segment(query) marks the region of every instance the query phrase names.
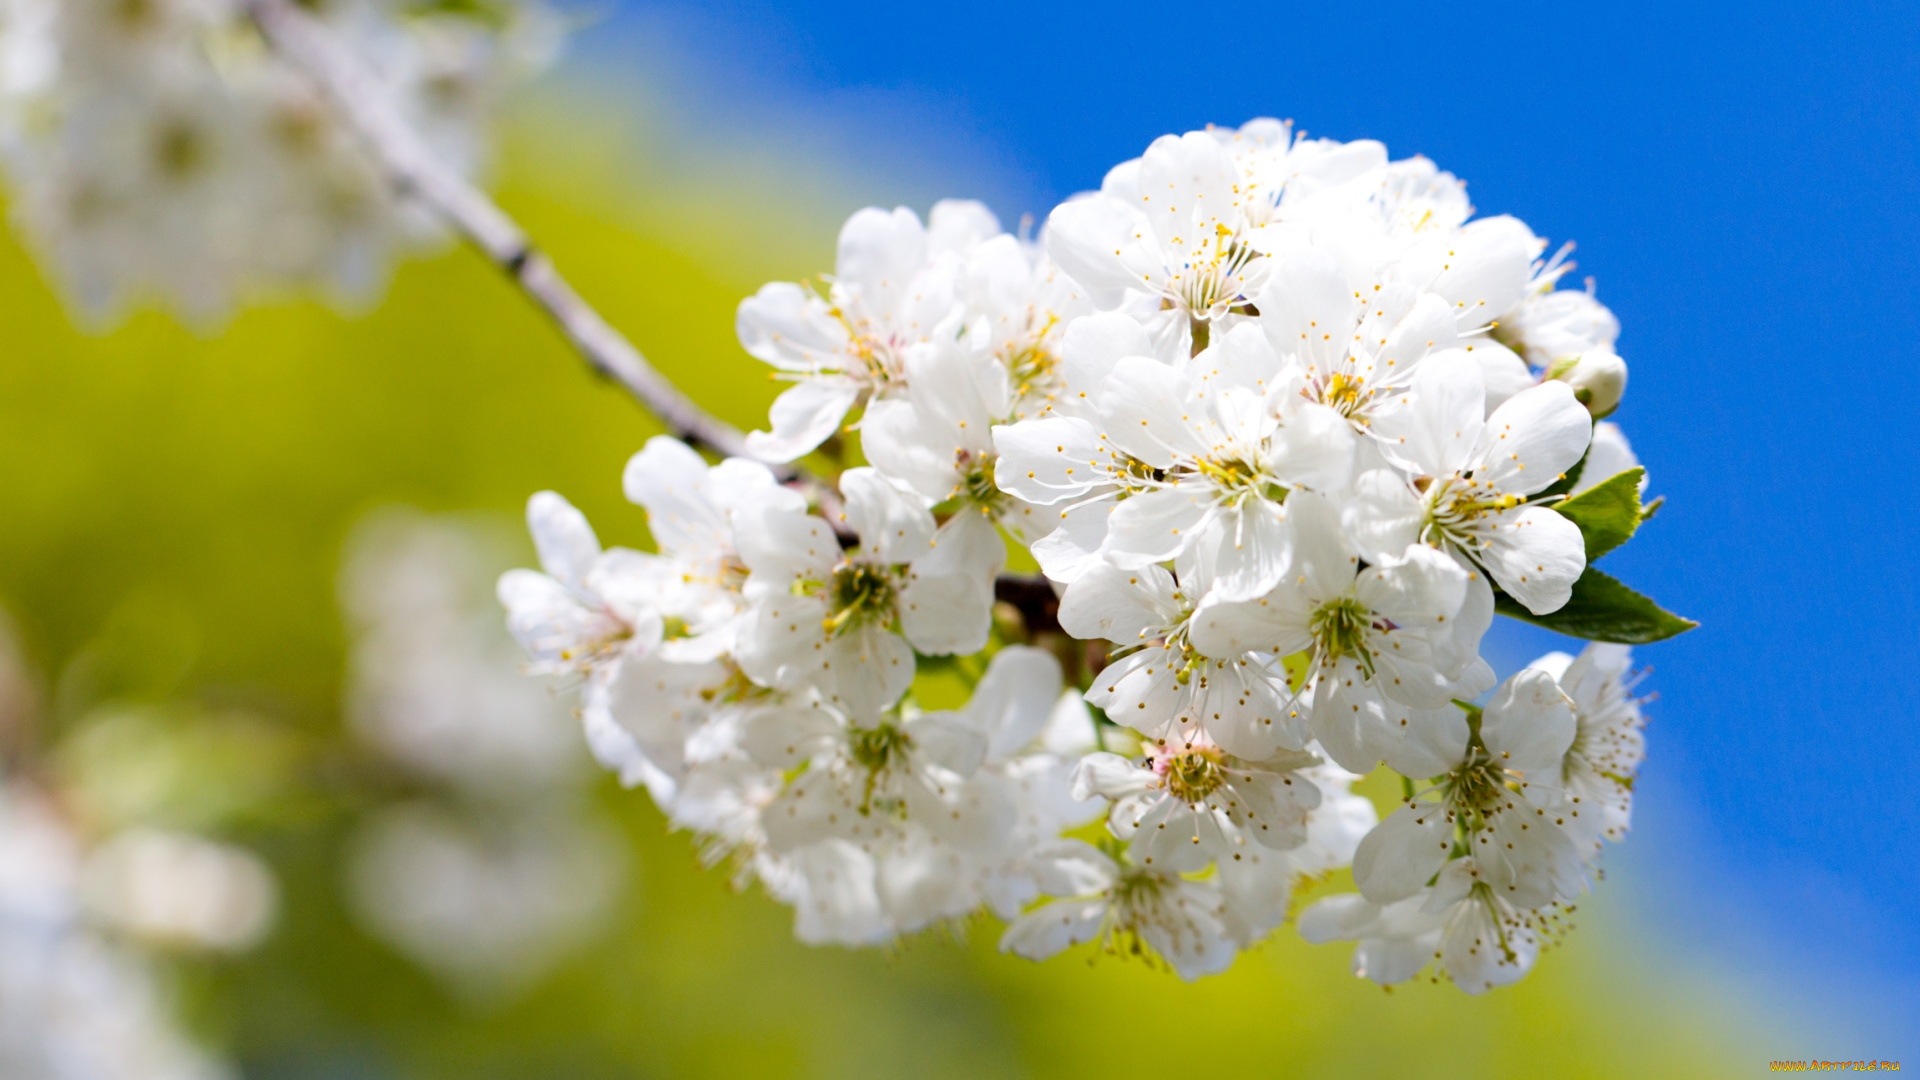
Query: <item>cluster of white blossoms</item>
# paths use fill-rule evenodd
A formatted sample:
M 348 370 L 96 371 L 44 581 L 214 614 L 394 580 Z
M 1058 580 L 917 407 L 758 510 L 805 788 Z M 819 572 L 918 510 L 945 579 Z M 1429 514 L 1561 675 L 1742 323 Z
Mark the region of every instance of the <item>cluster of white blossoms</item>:
M 1084 942 L 1157 955 L 1186 979 L 1221 971 L 1293 915 L 1295 886 L 1350 865 L 1359 894 L 1326 897 L 1297 915 L 1306 938 L 1357 940 L 1356 971 L 1387 984 L 1431 968 L 1472 993 L 1521 977 L 1587 881 L 1602 841 L 1623 835 L 1643 744 L 1627 649 L 1691 626 L 1588 565 L 1638 528 L 1644 475 L 1610 423 L 1626 383 L 1613 316 L 1588 293 L 1556 288 L 1570 266 L 1513 217 L 1472 219 L 1462 182 L 1422 158 L 1390 162 L 1380 143 L 1308 140 L 1276 120 L 1165 137 L 1053 212 L 1038 243 L 1007 234 L 980 204 L 944 201 L 929 214 L 862 209 L 842 229 L 835 273 L 815 285 L 769 284 L 738 309 L 742 345 L 791 383 L 747 447 L 766 462 L 838 469 L 834 490 L 738 457 L 713 464 L 676 440 L 656 437 L 625 468 L 625 495 L 647 511 L 657 553 L 602 547 L 583 516 L 554 492 L 536 494 L 528 511 L 544 572 L 512 571 L 499 584 L 511 628 L 542 672 L 575 675 L 596 756 L 795 911 L 801 940 L 867 945 L 985 910 L 1009 922 L 1002 948 L 1037 960 Z M 1576 658 L 1552 655 L 1500 684 L 1479 649 L 1497 611 L 1595 642 Z M 1383 819 L 1349 785 L 1382 764 L 1403 778 L 1404 804 Z M 971 679 L 972 699 L 957 711 L 922 707 L 916 675 Z M 1006 578 L 1010 543 L 1030 554 L 1045 579 Z
M 14 218 L 79 306 L 96 318 L 112 318 L 133 302 L 160 302 L 198 321 L 217 320 L 248 295 L 293 287 L 324 286 L 344 300 L 364 298 L 379 288 L 395 253 L 439 236 L 434 214 L 399 193 L 309 78 L 266 47 L 239 0 L 0 0 L 0 164 L 11 183 Z M 365 91 L 383 95 L 445 166 L 469 176 L 485 164 L 487 123 L 504 83 L 547 60 L 558 40 L 558 20 L 535 0 L 421 3 L 414 0 L 316 0 L 299 6 L 320 20 L 367 71 Z

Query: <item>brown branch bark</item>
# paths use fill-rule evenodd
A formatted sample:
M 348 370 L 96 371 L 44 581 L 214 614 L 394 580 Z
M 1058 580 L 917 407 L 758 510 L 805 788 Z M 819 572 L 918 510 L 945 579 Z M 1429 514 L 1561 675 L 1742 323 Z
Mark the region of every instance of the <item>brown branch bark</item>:
M 728 456 L 745 455 L 745 437 L 732 426 L 706 412 L 650 364 L 640 351 L 578 294 L 515 221 L 478 188 L 439 161 L 395 110 L 365 68 L 313 17 L 291 0 L 243 0 L 246 9 L 273 51 L 310 77 L 341 118 L 355 131 L 396 190 L 424 201 L 546 312 L 593 370 L 623 386 L 683 441 Z M 791 466 L 774 468 L 787 480 L 800 474 Z

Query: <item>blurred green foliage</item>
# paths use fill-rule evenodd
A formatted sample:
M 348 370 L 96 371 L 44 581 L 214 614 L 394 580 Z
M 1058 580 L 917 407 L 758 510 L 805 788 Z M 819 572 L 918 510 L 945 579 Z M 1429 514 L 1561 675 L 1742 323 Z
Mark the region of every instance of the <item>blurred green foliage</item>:
M 0 242 L 0 479 L 8 523 L 0 532 L 0 600 L 17 618 L 30 660 L 52 690 L 40 746 L 71 734 L 53 768 L 109 777 L 117 759 L 168 760 L 158 792 L 111 784 L 79 795 L 97 818 L 173 813 L 181 826 L 221 829 L 260 849 L 282 877 L 287 905 L 277 935 L 239 960 L 174 959 L 170 969 L 195 1028 L 260 1078 L 936 1077 L 1197 1075 L 1698 1076 L 1760 1067 L 1741 1056 L 1739 999 L 1671 968 L 1636 937 L 1610 884 L 1580 910 L 1581 927 L 1521 986 L 1478 999 L 1422 983 L 1387 993 L 1348 974 L 1348 948 L 1308 948 L 1285 931 L 1226 975 L 1191 987 L 1143 964 L 1082 953 L 1039 967 L 995 952 L 998 928 L 985 920 L 882 952 L 809 949 L 792 941 L 785 911 L 756 893 L 736 894 L 638 794 L 604 781 L 596 794 L 621 820 L 640 869 L 611 931 L 518 1001 L 468 1005 L 355 928 L 341 898 L 339 857 L 357 779 L 339 707 L 345 644 L 334 595 L 341 544 L 356 520 L 383 503 L 517 516 L 529 492 L 554 487 L 583 508 L 609 543 L 644 544 L 643 517 L 619 495 L 620 465 L 657 427 L 616 389 L 592 379 L 541 317 L 480 260 L 461 250 L 402 268 L 379 308 L 352 318 L 301 300 L 249 311 L 212 337 L 148 313 L 101 337 L 76 332 L 41 274 L 10 239 Z M 683 386 L 737 424 L 753 426 L 777 389 L 733 340 L 733 306 L 762 282 L 828 269 L 840 207 L 799 205 L 777 167 L 662 179 L 586 114 L 551 107 L 522 121 L 501 195 L 605 313 Z M 279 814 L 263 808 L 263 790 L 303 791 L 308 803 Z

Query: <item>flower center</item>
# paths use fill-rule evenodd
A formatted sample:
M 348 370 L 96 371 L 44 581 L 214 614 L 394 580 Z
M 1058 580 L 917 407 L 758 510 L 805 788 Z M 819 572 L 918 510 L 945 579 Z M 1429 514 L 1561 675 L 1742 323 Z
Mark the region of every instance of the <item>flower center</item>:
M 1482 816 L 1497 809 L 1511 795 L 1506 786 L 1508 775 L 1484 753 L 1476 751 L 1470 759 L 1447 778 L 1443 786 L 1445 797 L 1451 804 L 1464 810 L 1470 810 Z
M 1224 224 L 1217 224 L 1215 236 L 1202 243 L 1172 275 L 1172 291 L 1186 310 L 1197 320 L 1205 320 L 1224 313 L 1215 308 L 1228 308 L 1243 301 L 1244 272 L 1261 254 L 1238 240 L 1233 231 Z
M 1044 344 L 1059 320 L 1059 315 L 1049 312 L 1037 331 L 1016 347 L 1012 347 L 1003 359 L 1012 382 L 1017 388 L 1015 397 L 1025 397 L 1036 389 L 1044 391 L 1051 388 L 1060 357 Z
M 963 472 L 958 494 L 968 503 L 990 513 L 998 509 L 1007 501 L 1007 497 L 994 483 L 995 456 L 988 453 L 960 450 L 955 453 Z
M 730 553 L 722 557 L 719 564 L 719 586 L 730 592 L 739 592 L 744 586 L 751 573 L 750 569 L 738 555 Z
M 1162 772 L 1165 787 L 1169 794 L 1191 805 L 1202 803 L 1225 783 L 1227 779 L 1222 751 L 1210 747 L 1188 751 L 1157 759 L 1154 765 L 1156 771 Z
M 1358 376 L 1344 372 L 1335 372 L 1319 388 L 1320 402 L 1351 421 L 1360 422 L 1359 414 L 1370 396 L 1365 381 Z
M 825 628 L 832 634 L 836 635 L 868 625 L 890 623 L 895 610 L 896 590 L 891 572 L 886 568 L 862 561 L 849 561 L 836 568 L 827 588 L 827 598 L 830 614 L 824 621 Z
M 1309 628 L 1324 663 L 1351 657 L 1358 659 L 1371 675 L 1372 656 L 1368 646 L 1369 637 L 1375 629 L 1373 613 L 1351 597 L 1341 597 L 1322 604 L 1311 616 Z
M 903 368 L 892 342 L 870 332 L 867 320 L 853 318 L 838 304 L 831 306 L 829 313 L 843 327 L 849 338 L 847 350 L 858 363 L 859 367 L 846 373 L 857 377 L 863 374 L 876 386 L 902 382 Z
M 633 636 L 633 627 L 604 607 L 593 617 L 594 628 L 571 645 L 562 648 L 559 654 L 562 661 L 568 664 L 577 664 L 583 670 L 618 653 Z
M 853 762 L 866 773 L 859 812 L 864 816 L 871 814 L 880 778 L 896 766 L 904 764 L 905 756 L 912 747 L 912 741 L 903 731 L 890 724 L 883 722 L 875 728 L 853 728 L 849 730 L 848 753 Z M 883 808 L 889 802 L 883 799 Z M 904 804 L 899 809 L 904 812 Z
M 190 123 L 182 121 L 168 124 L 161 132 L 154 146 L 154 160 L 161 174 L 170 180 L 181 181 L 201 172 L 211 159 L 211 148 L 203 133 Z
M 851 728 L 849 732 L 849 754 L 857 765 L 876 774 L 887 769 L 912 746 L 911 740 L 902 730 L 884 722 L 873 728 Z
M 1422 478 L 1427 510 L 1427 520 L 1422 532 L 1422 540 L 1435 544 L 1443 538 L 1468 547 L 1482 546 L 1474 533 L 1476 525 L 1486 516 L 1515 508 L 1524 501 L 1517 496 L 1500 492 L 1490 483 L 1455 475 L 1437 483 L 1428 478 Z
M 1198 458 L 1193 463 L 1193 468 L 1217 486 L 1225 498 L 1221 501 L 1236 506 L 1249 497 L 1263 498 L 1276 503 L 1284 502 L 1288 489 L 1274 481 L 1257 466 L 1240 457 L 1227 458 Z

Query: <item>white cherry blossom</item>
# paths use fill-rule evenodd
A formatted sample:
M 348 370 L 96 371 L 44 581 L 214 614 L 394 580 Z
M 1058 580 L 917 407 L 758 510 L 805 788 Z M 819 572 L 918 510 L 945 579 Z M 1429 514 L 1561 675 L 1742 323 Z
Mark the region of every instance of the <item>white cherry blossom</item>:
M 1297 214 L 1303 200 L 1385 166 L 1387 156 L 1385 146 L 1370 139 L 1344 143 L 1329 139 L 1309 139 L 1294 130 L 1291 122 L 1258 117 L 1237 129 L 1210 128 L 1209 132 L 1231 152 L 1246 192 L 1245 213 L 1252 225 L 1251 242 L 1263 251 L 1272 250 Z
M 1565 825 L 1569 832 L 1594 854 L 1599 851 L 1602 837 L 1616 843 L 1624 840 L 1631 821 L 1634 779 L 1645 757 L 1644 716 L 1632 691 L 1639 678 L 1631 670 L 1631 650 L 1627 646 L 1597 642 L 1589 644 L 1576 658 L 1555 651 L 1535 661 L 1532 667 L 1552 675 L 1571 701 L 1578 728 L 1562 767 L 1567 808 L 1582 811 Z
M 1534 367 L 1545 369 L 1562 358 L 1600 351 L 1613 352 L 1620 330 L 1617 318 L 1587 290 L 1553 288 L 1564 271 L 1558 264 L 1547 274 L 1537 276 L 1535 285 L 1518 305 L 1501 317 L 1494 336 L 1519 353 Z
M 1223 600 L 1250 600 L 1275 586 L 1286 571 L 1293 543 L 1284 501 L 1293 487 L 1335 492 L 1346 485 L 1352 466 L 1350 430 L 1336 412 L 1303 397 L 1304 373 L 1282 366 L 1256 328 L 1243 324 L 1194 357 L 1183 370 L 1143 357 L 1122 358 L 1109 373 L 1098 408 L 1103 442 L 1151 471 L 1136 481 L 1146 489 L 1120 502 L 1110 515 L 1102 555 L 1115 565 L 1132 570 L 1192 553 L 1209 585 L 1209 594 Z
M 842 474 L 847 522 L 862 540 L 861 547 L 844 553 L 826 520 L 792 509 L 764 506 L 738 520 L 736 537 L 750 574 L 744 590 L 753 612 L 736 653 L 740 666 L 759 683 L 784 689 L 811 685 L 856 716 L 874 714 L 896 703 L 913 679 L 915 648 L 932 655 L 975 652 L 986 643 L 993 601 L 992 580 L 965 566 L 954 566 L 932 546 L 936 523 L 920 501 L 867 467 Z
M 906 364 L 911 386 L 898 396 L 870 404 L 862 423 L 862 444 L 880 472 L 912 490 L 930 505 L 950 506 L 949 516 L 929 543 L 946 565 L 991 577 L 1005 564 L 1005 543 L 998 532 L 1001 525 L 1018 534 L 1043 533 L 1051 526 L 1050 516 L 996 487 L 992 426 L 1011 411 L 1013 392 L 1005 366 L 992 354 L 969 343 L 988 339 L 984 321 L 971 336 L 959 333 L 957 313 L 930 342 L 908 350 Z
M 1110 952 L 1142 956 L 1148 947 L 1186 981 L 1227 970 L 1238 952 L 1228 922 L 1225 901 L 1216 885 L 1142 867 L 1122 864 L 1081 841 L 1063 841 L 1048 854 L 1047 893 L 1066 898 L 1050 901 L 1014 920 L 1001 939 L 1000 950 L 1042 961 L 1078 944 L 1097 942 Z
M 813 450 L 833 434 L 854 407 L 902 389 L 906 385 L 905 351 L 926 340 L 963 300 L 965 267 L 959 247 L 984 232 L 979 204 L 949 202 L 934 207 L 931 232 L 910 209 L 864 209 L 851 216 L 840 232 L 836 270 L 823 293 L 790 282 L 771 283 L 740 304 L 736 331 L 745 350 L 796 384 L 775 401 L 770 417 L 772 431 L 750 433 L 747 446 L 758 458 L 786 462 Z
M 1278 356 L 1304 372 L 1304 397 L 1343 415 L 1358 435 L 1370 436 L 1376 418 L 1402 405 L 1402 391 L 1426 355 L 1452 347 L 1458 339 L 1455 316 L 1444 296 L 1371 275 L 1357 280 L 1328 251 L 1310 247 L 1291 251 L 1279 263 L 1259 300 L 1259 324 Z
M 1118 308 L 1132 291 L 1156 300 L 1167 316 L 1154 318 L 1156 340 L 1203 347 L 1212 326 L 1249 304 L 1262 288 L 1269 264 L 1250 242 L 1253 222 L 1246 213 L 1251 197 L 1228 149 L 1206 131 L 1158 138 L 1140 158 L 1110 172 L 1100 193 L 1064 202 L 1050 217 L 1045 241 L 1051 258 L 1083 287 L 1102 310 Z
M 532 671 L 543 674 L 592 673 L 605 678 L 624 656 L 642 654 L 658 644 L 665 629 L 660 613 L 649 603 L 657 584 L 672 572 L 656 558 L 617 547 L 604 552 L 585 516 L 555 492 L 540 492 L 529 498 L 527 519 L 544 571 L 512 570 L 500 577 L 497 592 L 508 612 L 508 629 L 533 658 Z
M 1300 749 L 1307 741 L 1306 729 L 1293 707 L 1285 671 L 1271 652 L 1252 648 L 1211 656 L 1194 646 L 1191 622 L 1195 605 L 1167 571 L 1157 565 L 1129 571 L 1102 564 L 1065 589 L 1059 615 L 1063 629 L 1077 637 L 1114 642 L 1111 662 L 1094 681 L 1087 700 L 1164 749 L 1212 742 L 1246 758 L 1262 760 L 1281 747 Z
M 748 445 L 757 456 L 790 461 L 835 438 L 826 459 L 872 463 L 783 487 L 765 467 L 738 460 L 711 466 L 681 443 L 656 439 L 628 465 L 627 494 L 647 508 L 658 555 L 604 551 L 572 509 L 544 495 L 535 523 L 547 572 L 512 578 L 512 623 L 543 669 L 581 672 L 589 743 L 628 784 L 641 783 L 705 855 L 792 908 L 800 941 L 875 946 L 985 911 L 1008 921 L 1002 950 L 1040 960 L 1079 944 L 1158 958 L 1187 980 L 1222 971 L 1288 920 L 1296 891 L 1350 865 L 1360 892 L 1315 903 L 1298 923 L 1308 941 L 1356 940 L 1355 972 L 1388 985 L 1429 970 L 1476 994 L 1526 975 L 1605 839 L 1624 835 L 1643 743 L 1623 646 L 1546 657 L 1500 686 L 1480 649 L 1504 593 L 1549 627 L 1609 630 L 1590 610 L 1559 616 L 1584 568 L 1588 537 L 1556 501 L 1637 464 L 1609 413 L 1625 384 L 1611 316 L 1587 295 L 1555 291 L 1570 265 L 1515 218 L 1474 219 L 1463 181 L 1422 157 L 1391 161 L 1380 143 L 1303 139 L 1287 123 L 1263 119 L 1165 138 L 1053 213 L 1040 245 L 1008 234 L 980 203 L 940 202 L 923 225 L 910 211 L 861 210 L 843 228 L 836 274 L 815 291 L 776 282 L 740 306 L 741 342 L 793 383 Z M 1351 784 L 1383 761 L 1404 782 L 1405 804 L 1383 820 Z M 1005 578 L 1022 547 L 1045 581 Z M 964 706 L 928 709 L 957 683 L 971 687 Z M 1067 837 L 1104 816 L 1101 848 Z
M 1129 851 L 1146 867 L 1185 873 L 1204 869 L 1209 862 L 1238 860 L 1251 841 L 1280 852 L 1305 844 L 1308 819 L 1321 800 L 1319 788 L 1298 771 L 1319 759 L 1304 753 L 1286 751 L 1267 761 L 1245 761 L 1205 743 L 1151 751 L 1140 764 L 1112 753 L 1095 753 L 1082 760 L 1075 778 L 1075 796 L 1085 799 L 1096 794 L 1113 802 L 1108 824 L 1115 836 L 1132 842 Z
M 1307 670 L 1300 700 L 1310 731 L 1336 763 L 1355 771 L 1370 770 L 1382 756 L 1393 762 L 1422 711 L 1446 708 L 1454 698 L 1471 698 L 1494 684 L 1491 672 L 1472 647 L 1462 648 L 1454 634 L 1467 593 L 1467 574 L 1450 558 L 1423 545 L 1412 545 L 1401 555 L 1363 568 L 1334 519 L 1337 509 L 1325 498 L 1304 491 L 1289 498 L 1296 507 L 1297 544 L 1294 567 L 1281 585 L 1255 602 L 1207 604 L 1194 615 L 1190 638 L 1203 655 L 1222 655 L 1263 648 L 1278 656 L 1306 653 Z
M 1486 576 L 1537 615 L 1563 607 L 1585 565 L 1585 545 L 1578 525 L 1550 509 L 1525 500 L 1556 482 L 1584 456 L 1592 431 L 1588 415 L 1564 384 L 1549 382 L 1518 393 L 1484 419 L 1482 370 L 1461 352 L 1432 357 L 1411 382 L 1411 405 L 1382 420 L 1378 430 L 1388 455 L 1403 471 L 1373 469 L 1356 480 L 1356 497 L 1346 510 L 1348 532 L 1367 558 L 1377 561 L 1421 542 L 1453 555 L 1471 578 L 1468 614 L 1483 630 L 1492 618 L 1492 594 Z
M 1354 974 L 1384 985 L 1406 982 L 1432 963 L 1463 991 L 1473 995 L 1516 982 L 1533 969 L 1549 922 L 1536 913 L 1518 909 L 1482 879 L 1474 858 L 1451 861 L 1439 874 L 1436 884 L 1402 900 L 1382 905 L 1349 893 L 1320 901 L 1301 913 L 1298 926 L 1302 939 L 1317 945 L 1341 939 L 1358 941 L 1353 962 Z
M 1064 389 L 1042 417 L 993 428 L 996 488 L 1056 516 L 1033 543 L 1031 551 L 1048 577 L 1066 584 L 1100 562 L 1110 517 L 1122 497 L 1144 491 L 1154 468 L 1111 445 L 1103 437 L 1099 408 L 1112 372 L 1123 358 L 1148 357 L 1173 364 L 1175 359 L 1156 351 L 1143 326 L 1123 313 L 1105 313 L 1080 318 L 1069 327 L 1062 344 Z
M 1364 897 L 1381 905 L 1403 900 L 1419 891 L 1457 852 L 1476 858 L 1475 877 L 1516 908 L 1531 909 L 1573 896 L 1586 884 L 1579 848 L 1568 829 L 1583 808 L 1567 801 L 1561 766 L 1577 732 L 1570 702 L 1546 672 L 1528 668 L 1507 681 L 1489 702 L 1472 737 L 1467 722 L 1426 724 L 1422 741 L 1445 770 L 1428 789 L 1389 816 L 1361 842 L 1354 858 L 1354 879 Z
M 22 226 L 81 310 L 94 321 L 114 321 L 138 303 L 157 302 L 200 324 L 218 323 L 240 303 L 295 287 L 318 287 L 349 304 L 363 302 L 382 287 L 395 256 L 435 243 L 441 230 L 422 204 L 392 188 L 361 142 L 300 70 L 263 45 L 240 4 L 227 0 L 66 0 L 46 6 L 15 0 L 13 17 L 0 19 L 0 53 L 13 61 L 0 85 L 0 151 Z M 559 40 L 558 19 L 539 3 L 506 0 L 480 19 L 446 6 L 414 13 L 384 0 L 339 0 L 314 9 L 315 20 L 364 70 L 363 91 L 382 96 L 451 172 L 472 178 L 487 164 L 490 128 L 503 88 L 550 61 Z

